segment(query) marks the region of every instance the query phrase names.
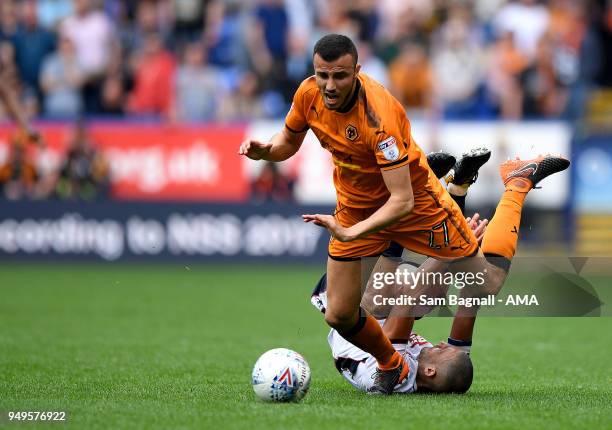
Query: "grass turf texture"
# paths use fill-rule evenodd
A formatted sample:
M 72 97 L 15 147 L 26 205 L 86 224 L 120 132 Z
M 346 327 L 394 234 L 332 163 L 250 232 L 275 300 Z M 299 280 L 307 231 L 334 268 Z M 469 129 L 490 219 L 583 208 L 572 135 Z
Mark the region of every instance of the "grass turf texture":
M 7 425 L 6 411 L 67 410 L 69 423 L 45 425 L 52 428 L 334 428 L 488 428 L 610 428 L 612 424 L 610 356 L 612 352 L 612 320 L 605 318 L 550 319 L 484 318 L 478 322 L 473 357 L 476 372 L 473 387 L 467 395 L 421 395 L 370 397 L 353 389 L 335 371 L 326 342 L 327 329 L 320 315 L 309 304 L 309 293 L 320 274 L 320 269 L 299 267 L 285 268 L 141 266 L 5 266 L 0 269 L 0 409 L 3 415 L 0 426 Z M 282 346 L 300 351 L 310 363 L 313 377 L 310 392 L 301 404 L 267 404 L 256 400 L 249 383 L 252 366 L 259 355 L 268 349 Z M 418 331 L 435 342 L 447 336 L 451 319 L 427 318 L 417 324 Z

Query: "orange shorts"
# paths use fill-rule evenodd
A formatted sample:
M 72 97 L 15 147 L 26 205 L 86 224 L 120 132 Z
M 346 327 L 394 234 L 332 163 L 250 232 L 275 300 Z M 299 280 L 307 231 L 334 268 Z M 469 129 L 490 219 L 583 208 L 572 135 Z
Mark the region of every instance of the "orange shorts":
M 380 255 L 388 248 L 391 241 L 397 242 L 407 249 L 426 256 L 448 259 L 466 257 L 475 254 L 478 249 L 477 240 L 456 203 L 446 192 L 437 196 L 426 192 L 415 194 L 415 206 L 412 212 L 392 226 L 364 238 L 349 242 L 341 242 L 331 237 L 328 248 L 329 255 L 332 259 L 341 260 L 353 260 L 365 257 Z M 357 209 L 339 205 L 336 209 L 335 217 L 342 226 L 349 227 L 365 219 L 379 208 Z

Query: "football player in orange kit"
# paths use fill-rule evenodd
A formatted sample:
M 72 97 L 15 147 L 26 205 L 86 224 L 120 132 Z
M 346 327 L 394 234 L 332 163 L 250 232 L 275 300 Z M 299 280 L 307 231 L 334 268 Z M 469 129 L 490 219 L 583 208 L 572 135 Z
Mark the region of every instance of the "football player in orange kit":
M 425 155 L 412 139 L 409 122 L 401 105 L 384 87 L 360 71 L 355 44 L 345 36 L 332 34 L 322 37 L 315 46 L 313 57 L 315 75 L 303 81 L 296 93 L 283 130 L 266 143 L 248 139 L 240 145 L 239 153 L 255 160 L 284 161 L 299 150 L 308 129 L 312 130 L 324 148 L 331 152 L 334 165 L 334 183 L 337 193 L 337 207 L 334 215 L 303 215 L 304 220 L 326 228 L 332 236 L 328 247 L 326 322 L 347 340 L 376 358 L 379 367 L 369 393 L 391 395 L 395 386 L 407 377 L 409 368 L 404 359 L 394 348 L 375 319 L 360 309 L 361 293 L 361 258 L 380 255 L 392 240 L 417 253 L 448 261 L 476 256 L 473 266 L 485 266 L 484 253 L 510 261 L 516 247 L 516 235 L 507 225 L 519 226 L 523 198 L 535 184 L 548 175 L 567 168 L 569 161 L 559 157 L 546 156 L 512 165 L 505 177 L 506 190 L 498 207 L 497 219 L 502 228 L 490 225 L 489 234 L 495 237 L 488 249 L 480 250 L 476 239 L 457 205 L 442 186 L 429 167 Z M 505 277 L 501 272 L 498 277 L 490 276 L 491 290 L 501 286 Z

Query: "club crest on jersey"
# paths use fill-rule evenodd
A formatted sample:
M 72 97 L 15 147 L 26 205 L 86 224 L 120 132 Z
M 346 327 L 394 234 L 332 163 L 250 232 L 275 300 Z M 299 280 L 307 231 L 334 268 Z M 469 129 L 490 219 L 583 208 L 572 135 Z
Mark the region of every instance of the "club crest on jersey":
M 356 128 L 356 127 L 351 124 L 348 124 L 345 130 L 345 135 L 347 139 L 351 141 L 355 141 L 359 136 L 358 132 Z
M 397 143 L 394 137 L 392 136 L 377 144 L 378 145 L 378 149 L 383 152 L 383 155 L 387 161 L 396 161 L 399 157 L 399 151 L 397 147 Z

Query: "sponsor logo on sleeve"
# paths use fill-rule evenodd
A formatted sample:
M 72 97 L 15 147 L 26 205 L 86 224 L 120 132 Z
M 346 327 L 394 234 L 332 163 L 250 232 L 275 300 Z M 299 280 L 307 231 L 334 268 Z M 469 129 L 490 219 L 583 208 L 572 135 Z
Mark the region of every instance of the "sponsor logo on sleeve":
M 378 143 L 378 148 L 383 154 L 386 160 L 391 161 L 396 161 L 399 157 L 399 150 L 397 146 L 397 142 L 393 136 L 392 136 Z

